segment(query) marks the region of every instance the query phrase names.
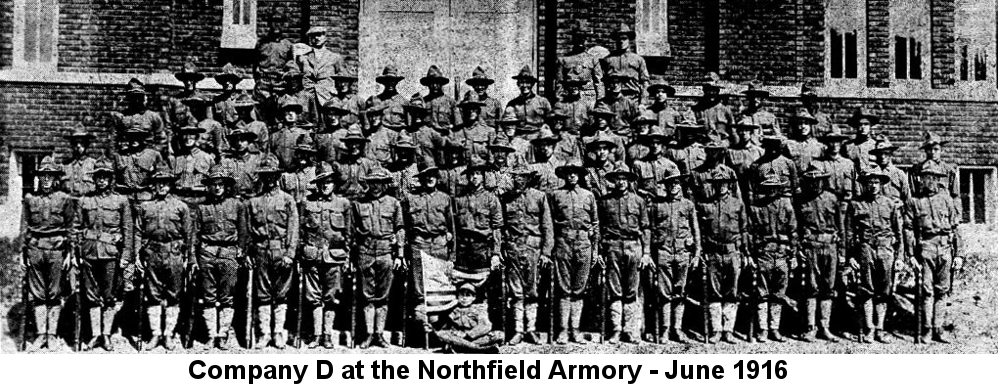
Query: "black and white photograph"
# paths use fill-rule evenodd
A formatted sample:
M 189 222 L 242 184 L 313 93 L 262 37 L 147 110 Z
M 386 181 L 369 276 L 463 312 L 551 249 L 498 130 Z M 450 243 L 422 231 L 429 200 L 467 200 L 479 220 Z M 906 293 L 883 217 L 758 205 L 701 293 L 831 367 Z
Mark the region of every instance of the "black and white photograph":
M 286 355 L 419 354 L 421 360 L 448 355 L 589 355 L 588 362 L 614 362 L 598 355 L 996 354 L 998 341 L 998 0 L 0 0 L 0 353 L 7 355 L 173 355 L 182 357 L 251 354 L 272 361 Z

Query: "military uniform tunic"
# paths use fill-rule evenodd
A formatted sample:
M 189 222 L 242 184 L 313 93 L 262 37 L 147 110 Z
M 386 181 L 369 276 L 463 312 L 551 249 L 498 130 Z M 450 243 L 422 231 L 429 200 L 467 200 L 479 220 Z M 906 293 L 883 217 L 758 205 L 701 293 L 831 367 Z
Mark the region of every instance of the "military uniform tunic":
M 853 256 L 858 258 L 861 298 L 874 298 L 876 302 L 885 301 L 892 294 L 891 285 L 893 281 L 893 263 L 899 248 L 903 247 L 902 240 L 902 232 L 901 205 L 883 194 L 873 197 L 867 196 L 850 204 L 847 216 L 847 224 L 851 229 L 848 237 Z
M 207 176 L 208 170 L 214 163 L 214 156 L 198 148 L 194 148 L 188 153 L 182 154 L 176 153 L 169 158 L 172 171 L 178 178 L 171 193 L 175 194 L 180 199 L 189 204 L 195 204 L 201 202 L 205 193 L 205 188 L 201 181 Z
M 738 282 L 741 271 L 742 255 L 745 249 L 748 218 L 746 210 L 740 198 L 730 193 L 715 198 L 709 202 L 698 203 L 696 209 L 698 215 L 703 247 L 708 273 L 708 302 L 737 302 L 739 297 L 738 290 Z
M 838 271 L 839 259 L 844 260 L 845 256 L 842 209 L 838 198 L 831 192 L 824 190 L 816 195 L 803 194 L 797 198 L 797 220 L 799 225 L 801 250 L 803 255 L 805 270 L 804 274 L 805 278 L 804 296 L 811 298 L 830 299 L 835 297 L 835 282 Z
M 573 99 L 566 97 L 561 101 L 555 104 L 555 108 L 559 109 L 569 116 L 566 120 L 565 118 L 562 136 L 564 137 L 564 132 L 572 132 L 579 133 L 586 126 L 590 124 L 590 111 L 593 107 L 593 102 L 580 98 Z
M 273 133 L 270 139 L 270 152 L 274 154 L 280 163 L 281 168 L 286 170 L 292 168 L 295 164 L 295 155 L 298 139 L 302 136 L 310 136 L 309 132 L 296 126 L 284 127 Z
M 545 98 L 531 92 L 528 96 L 520 95 L 507 103 L 506 108 L 512 108 L 516 115 L 523 125 L 522 131 L 527 134 L 528 140 L 533 139 L 542 124 L 544 124 L 547 116 L 552 110 L 550 102 Z
M 454 201 L 457 245 L 455 268 L 472 273 L 479 273 L 488 271 L 491 263 L 491 257 L 499 253 L 502 241 L 499 232 L 503 225 L 503 217 L 501 204 L 496 196 L 483 188 L 456 197 Z
M 667 148 L 665 152 L 666 158 L 674 162 L 677 166 L 682 174 L 691 174 L 693 170 L 703 164 L 706 158 L 706 154 L 702 145 L 698 143 L 693 143 L 688 146 L 681 148 Z
M 34 305 L 58 305 L 62 296 L 61 285 L 63 270 L 62 266 L 64 258 L 73 248 L 70 234 L 72 229 L 74 212 L 74 202 L 68 194 L 57 190 L 47 194 L 41 193 L 27 194 L 23 201 L 21 228 L 24 238 L 24 259 L 28 264 L 27 270 L 29 295 Z
M 824 152 L 825 146 L 813 137 L 810 137 L 804 140 L 789 140 L 786 145 L 786 156 L 796 163 L 797 169 L 802 172 L 807 170 L 814 159 L 821 158 Z
M 691 261 L 700 251 L 700 234 L 696 207 L 692 201 L 681 197 L 672 198 L 654 197 L 649 201 L 649 219 L 651 231 L 651 255 L 656 264 L 656 275 L 659 279 L 657 292 L 659 300 L 676 300 L 686 296 L 687 276 Z
M 460 127 L 463 122 L 461 112 L 455 99 L 445 94 L 440 94 L 436 95 L 430 95 L 426 96 L 425 101 L 430 111 L 428 118 L 428 123 L 436 130 L 446 133 L 452 130 L 456 127 Z
M 746 196 L 749 200 L 754 202 L 759 199 L 762 190 L 758 185 L 768 177 L 774 175 L 778 176 L 783 182 L 789 182 L 789 186 L 784 188 L 784 193 L 791 197 L 799 191 L 799 172 L 795 163 L 788 158 L 782 155 L 770 156 L 764 155 L 750 166 L 747 177 L 749 191 Z
M 618 169 L 626 169 L 622 162 L 612 162 L 608 161 L 601 166 L 593 165 L 586 167 L 587 174 L 586 175 L 583 182 L 586 188 L 597 198 L 601 198 L 609 192 L 608 183 L 605 175 Z
M 737 180 L 738 177 L 734 170 L 727 166 L 719 162 L 713 165 L 703 164 L 692 171 L 692 183 L 690 186 L 690 190 L 693 200 L 697 202 L 707 202 L 712 198 L 717 195 L 713 185 L 708 180 L 716 178 L 723 178 Z M 737 197 L 741 193 L 736 186 L 732 186 L 732 191 Z
M 623 192 L 607 194 L 598 201 L 601 231 L 601 251 L 607 265 L 607 284 L 611 300 L 623 300 L 626 304 L 636 300 L 640 284 L 640 268 L 642 256 L 650 255 L 650 229 L 647 206 L 644 199 L 629 190 Z
M 251 240 L 250 254 L 254 261 L 254 299 L 261 304 L 284 304 L 292 281 L 293 265 L 284 263 L 283 258 L 294 258 L 299 240 L 299 219 L 297 205 L 293 197 L 276 187 L 251 198 L 247 202 L 249 236 Z
M 361 197 L 366 190 L 366 186 L 363 184 L 361 179 L 371 173 L 378 165 L 378 163 L 365 157 L 359 157 L 347 155 L 342 155 L 340 159 L 332 165 L 335 176 L 334 180 L 337 184 L 334 191 L 339 195 L 351 200 L 355 200 Z
M 750 207 L 749 215 L 750 219 L 749 232 L 752 244 L 757 274 L 755 289 L 745 291 L 752 297 L 775 303 L 786 300 L 786 291 L 788 284 L 790 266 L 788 262 L 793 257 L 798 246 L 797 235 L 797 223 L 794 206 L 789 197 L 778 195 L 758 198 Z
M 185 265 L 190 253 L 192 224 L 192 215 L 188 205 L 173 196 L 143 202 L 139 205 L 135 215 L 136 225 L 136 233 L 141 236 L 140 256 L 146 271 L 144 278 L 146 293 L 144 297 L 146 302 L 153 305 L 165 303 L 168 307 L 180 304 L 179 295 L 184 286 Z
M 349 300 L 355 296 L 351 293 L 341 294 L 343 268 L 350 260 L 352 246 L 351 235 L 353 219 L 351 202 L 343 197 L 333 195 L 327 198 L 314 194 L 307 197 L 301 205 L 299 214 L 301 231 L 299 258 L 302 264 L 304 297 L 308 305 L 314 308 L 322 306 L 329 311 L 342 300 Z
M 528 188 L 521 192 L 509 192 L 500 197 L 503 207 L 503 217 L 506 222 L 502 229 L 503 255 L 506 261 L 506 283 L 512 298 L 519 300 L 535 301 L 538 296 L 537 284 L 539 280 L 538 264 L 541 257 L 551 257 L 554 243 L 552 218 L 547 196 L 542 192 L 533 188 Z
M 564 161 L 557 160 L 553 158 L 547 161 L 531 164 L 530 169 L 536 172 L 538 176 L 537 181 L 537 188 L 543 192 L 549 194 L 563 185 L 563 181 L 555 172 L 557 167 L 564 165 Z
M 116 181 L 119 193 L 127 196 L 132 200 L 147 200 L 151 197 L 150 193 L 146 191 L 146 182 L 158 166 L 165 163 L 160 153 L 149 149 L 144 149 L 138 152 L 126 153 L 118 154 L 115 158 Z
M 367 135 L 369 141 L 364 149 L 365 157 L 378 162 L 383 166 L 392 162 L 394 158 L 394 147 L 399 137 L 399 133 L 392 130 L 383 127 L 372 128 L 372 132 Z
M 64 190 L 72 196 L 78 198 L 90 193 L 94 188 L 94 182 L 91 171 L 93 171 L 96 160 L 88 155 L 81 158 L 72 160 L 62 165 L 63 177 L 62 176 Z
M 387 302 L 394 275 L 393 268 L 393 256 L 398 254 L 399 247 L 405 237 L 403 230 L 405 226 L 400 202 L 396 198 L 389 196 L 382 196 L 378 198 L 365 197 L 353 203 L 354 231 L 357 253 L 357 266 L 361 276 L 361 288 L 364 299 L 367 303 L 382 304 Z
M 647 96 L 647 92 L 645 88 L 650 78 L 646 63 L 643 57 L 629 50 L 619 50 L 611 53 L 600 61 L 604 74 L 614 71 L 620 74 L 625 75 L 631 78 L 621 86 L 624 94 L 633 97 L 635 103 L 639 102 Z
M 452 143 L 461 145 L 465 150 L 465 160 L 471 160 L 474 155 L 483 160 L 489 160 L 491 157 L 491 153 L 488 147 L 497 136 L 495 129 L 486 125 L 479 121 L 469 127 L 465 127 L 452 133 L 449 138 Z
M 206 306 L 233 307 L 234 294 L 233 290 L 237 283 L 239 266 L 247 262 L 243 248 L 248 242 L 247 215 L 245 202 L 232 197 L 220 199 L 210 198 L 195 209 L 193 222 L 196 247 L 196 256 L 201 273 L 201 299 Z
M 719 101 L 713 101 L 708 103 L 698 104 L 693 107 L 694 113 L 699 122 L 703 122 L 708 138 L 712 141 L 717 141 L 726 144 L 734 141 L 734 132 L 731 126 L 735 123 L 734 113 L 729 108 Z
M 635 161 L 632 167 L 632 171 L 637 175 L 637 192 L 646 196 L 653 196 L 657 189 L 657 183 L 667 176 L 675 175 L 680 173 L 679 167 L 672 161 L 664 157 L 653 157 Z
M 383 102 L 386 104 L 386 108 L 382 111 L 382 124 L 391 129 L 399 129 L 408 126 L 408 120 L 404 106 L 408 106 L 408 100 L 404 97 L 396 93 L 392 94 L 388 94 L 384 93 L 369 97 L 365 104 L 365 109 L 370 109 L 378 105 Z
M 420 301 L 424 296 L 423 269 L 422 255 L 428 255 L 438 259 L 452 261 L 451 248 L 451 243 L 454 236 L 454 221 L 452 201 L 451 197 L 445 193 L 437 190 L 428 191 L 423 189 L 408 196 L 403 204 L 409 240 L 408 248 L 413 278 L 413 296 Z
M 962 219 L 958 204 L 950 197 L 948 192 L 942 190 L 934 194 L 910 200 L 904 213 L 906 220 L 906 228 L 911 230 L 908 257 L 915 257 L 921 265 L 922 284 L 924 295 L 940 300 L 949 295 L 951 290 L 951 281 L 952 262 L 955 251 L 954 247 L 958 247 L 958 237 L 956 229 Z M 941 322 L 935 322 L 938 328 Z
M 256 183 L 258 179 L 256 172 L 257 167 L 261 160 L 261 154 L 243 151 L 244 152 L 229 152 L 219 163 L 222 167 L 235 181 L 233 196 L 238 198 L 247 199 L 256 194 Z
M 603 67 L 600 63 L 600 58 L 585 51 L 574 54 L 558 57 L 556 64 L 555 96 L 562 101 L 565 97 L 563 83 L 576 68 L 580 70 L 579 74 L 581 79 L 584 83 L 580 88 L 580 94 L 591 103 L 602 98 L 604 94 L 603 85 Z
M 599 244 L 599 220 L 597 203 L 593 193 L 576 185 L 571 189 L 563 187 L 552 192 L 549 196 L 554 228 L 555 243 L 553 253 L 556 269 L 556 292 L 563 297 L 581 297 L 586 291 L 594 258 L 594 249 Z
M 913 197 L 908 174 L 893 164 L 891 164 L 881 170 L 889 176 L 889 181 L 883 185 L 883 189 L 884 195 L 897 200 L 903 204 L 908 202 Z
M 922 171 L 931 168 L 940 170 L 948 174 L 942 181 L 943 187 L 943 191 L 947 193 L 953 198 L 960 198 L 960 189 L 959 174 L 955 166 L 947 162 L 936 160 L 925 160 L 911 167 L 911 172 L 912 186 L 917 190 L 921 190 L 919 183 L 919 178 L 921 177 Z M 919 192 L 916 196 L 921 196 Z
M 127 198 L 122 195 L 109 191 L 99 194 L 95 193 L 82 197 L 78 201 L 74 218 L 74 227 L 79 255 L 81 262 L 82 288 L 88 304 L 94 307 L 113 307 L 121 287 L 120 264 L 133 261 L 132 239 L 134 222 L 132 216 L 132 210 Z

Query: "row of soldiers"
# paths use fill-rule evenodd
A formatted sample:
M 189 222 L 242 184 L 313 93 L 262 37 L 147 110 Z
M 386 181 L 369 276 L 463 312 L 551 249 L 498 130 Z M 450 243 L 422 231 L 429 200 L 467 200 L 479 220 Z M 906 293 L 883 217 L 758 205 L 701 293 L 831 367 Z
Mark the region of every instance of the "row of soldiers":
M 802 338 L 836 341 L 829 324 L 837 277 L 851 268 L 864 320 L 858 339 L 889 341 L 883 325 L 897 270 L 907 258 L 921 276 L 920 334 L 943 341 L 938 303 L 949 292 L 950 270 L 955 264 L 960 207 L 954 202 L 955 169 L 940 160 L 941 140 L 931 134 L 925 141 L 926 161 L 915 166 L 911 180 L 890 161 L 896 147 L 871 132 L 880 119 L 858 110 L 846 123 L 857 131 L 852 139 L 815 108 L 816 94 L 804 87 L 801 98 L 806 108 L 791 117 L 792 139 L 784 138 L 775 117 L 760 107 L 767 93 L 755 83 L 744 93 L 751 103 L 738 120 L 722 102 L 717 74 L 708 74 L 703 97 L 689 112 L 670 105 L 676 89 L 657 79 L 643 90 L 655 101 L 642 107 L 640 94 L 623 91 L 635 78 L 626 71 L 639 55 L 607 68 L 599 101 L 587 98 L 587 65 L 564 66 L 559 101 L 553 105 L 532 91 L 538 80 L 527 67 L 514 77 L 522 93 L 504 107 L 486 92 L 493 81 L 479 68 L 466 82 L 475 90 L 459 103 L 441 92 L 449 80 L 434 66 L 420 80 L 430 94 L 404 99 L 395 90 L 402 77 L 389 65 L 377 79 L 384 91 L 364 101 L 356 96 L 356 76 L 348 68 L 331 76 L 339 93 L 322 103 L 314 123 L 304 119 L 310 99 L 282 94 L 271 111 L 244 92 L 216 102 L 237 112 L 234 126 L 211 124 L 203 98 L 177 100 L 203 120 L 175 125 L 161 138 L 150 124 L 162 115 L 149 111 L 122 115 L 115 129 L 120 147 L 111 160 L 86 157 L 93 135 L 79 129 L 68 136 L 74 155 L 61 169 L 48 159 L 39 167 L 40 189 L 24 199 L 25 265 L 39 336 L 34 346 L 61 346 L 54 332 L 64 297 L 59 287 L 63 267 L 79 266 L 93 337 L 87 345 L 111 347 L 112 322 L 126 290 L 139 288 L 152 337 L 143 347 L 175 347 L 181 294 L 195 294 L 212 346 L 230 347 L 235 283 L 244 267 L 250 287 L 256 347 L 286 346 L 287 297 L 297 272 L 313 326 L 310 341 L 331 348 L 336 341 L 335 314 L 354 295 L 342 292 L 342 274 L 355 272 L 360 278 L 364 345 L 384 345 L 390 292 L 396 269 L 410 285 L 402 307 L 428 331 L 452 340 L 497 340 L 478 329 L 489 316 L 440 320 L 427 311 L 421 267 L 426 256 L 449 259 L 482 300 L 497 300 L 511 315 L 508 343 L 537 342 L 540 267 L 552 268 L 556 343 L 581 339 L 582 311 L 594 277 L 606 284 L 609 340 L 639 341 L 643 313 L 657 318 L 648 330 L 659 341 L 687 341 L 682 327 L 690 269 L 703 268 L 708 342 L 733 341 L 737 303 L 752 302 L 756 316 L 752 339 L 781 341 L 781 307 L 796 305 L 786 294 L 788 275 L 798 271 L 806 281 L 803 302 L 808 327 Z M 204 77 L 187 66 L 176 78 L 193 85 Z M 142 102 L 148 94 L 140 83 L 131 82 L 128 97 Z M 642 289 L 639 273 L 653 270 L 653 288 Z M 633 37 L 626 29 L 616 35 L 624 48 Z M 498 277 L 500 296 L 482 285 Z M 640 311 L 644 296 L 656 302 L 652 311 Z M 277 117 L 272 127 L 256 117 Z M 188 273 L 198 273 L 199 284 L 190 284 Z

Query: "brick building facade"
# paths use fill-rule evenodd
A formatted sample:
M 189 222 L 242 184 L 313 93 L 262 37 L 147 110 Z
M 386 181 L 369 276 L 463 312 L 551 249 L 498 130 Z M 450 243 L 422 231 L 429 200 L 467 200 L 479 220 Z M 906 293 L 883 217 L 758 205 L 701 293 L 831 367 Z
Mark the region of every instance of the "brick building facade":
M 728 104 L 738 107 L 743 82 L 759 77 L 773 93 L 770 109 L 784 120 L 799 105 L 796 95 L 802 82 L 818 86 L 822 108 L 841 124 L 860 105 L 884 118 L 879 130 L 901 144 L 900 163 L 910 164 L 922 157 L 917 147 L 925 131 L 934 131 L 951 142 L 944 157 L 962 166 L 964 202 L 969 220 L 979 223 L 995 222 L 998 119 L 998 85 L 995 0 L 521 0 L 485 1 L 467 0 L 463 9 L 469 16 L 486 3 L 497 14 L 530 10 L 534 46 L 523 60 L 534 67 L 542 80 L 541 90 L 550 90 L 555 59 L 568 51 L 569 27 L 584 19 L 593 31 L 593 44 L 611 47 L 611 33 L 623 22 L 638 31 L 638 52 L 648 60 L 650 70 L 677 85 L 681 102 L 688 105 L 699 92 L 698 81 L 706 71 L 716 71 L 731 84 Z M 79 121 L 101 134 L 95 153 L 108 146 L 104 120 L 122 102 L 116 93 L 131 76 L 147 82 L 160 96 L 172 93 L 180 85 L 171 75 L 186 60 L 192 60 L 207 74 L 215 73 L 229 61 L 249 74 L 253 60 L 252 31 L 259 37 L 276 24 L 288 38 L 298 41 L 310 26 L 329 27 L 329 48 L 361 62 L 381 60 L 365 57 L 364 23 L 370 23 L 371 7 L 398 6 L 386 12 L 435 15 L 433 35 L 456 25 L 454 8 L 433 12 L 452 3 L 445 0 L 222 0 L 0 0 L 0 187 L 4 193 L 9 169 L 30 173 L 37 158 L 50 152 L 63 157 L 69 150 L 61 135 Z M 437 45 L 475 43 L 476 35 L 441 38 Z M 252 80 L 242 82 L 240 88 L 252 88 Z M 11 154 L 21 163 L 8 166 Z M 423 74 L 405 74 L 412 81 Z M 485 24 L 482 34 L 494 32 Z M 215 87 L 209 76 L 207 89 Z M 493 74 L 504 80 L 509 74 Z

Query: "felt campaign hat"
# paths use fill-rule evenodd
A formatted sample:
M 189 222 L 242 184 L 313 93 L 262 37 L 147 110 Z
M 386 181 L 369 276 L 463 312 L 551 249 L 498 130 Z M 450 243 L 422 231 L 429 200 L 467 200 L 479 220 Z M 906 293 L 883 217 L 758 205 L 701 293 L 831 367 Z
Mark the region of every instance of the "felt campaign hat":
M 425 86 L 432 84 L 439 84 L 444 85 L 450 82 L 449 78 L 444 77 L 440 69 L 435 65 L 431 65 L 428 70 L 426 75 L 420 79 L 420 83 Z
M 182 66 L 180 70 L 174 74 L 176 79 L 182 82 L 198 82 L 204 79 L 205 75 L 201 73 L 195 64 L 191 61 L 185 61 Z
M 482 85 L 486 86 L 491 85 L 495 82 L 493 79 L 489 78 L 482 66 L 477 66 L 473 71 L 471 77 L 465 80 L 466 84 L 471 86 Z

